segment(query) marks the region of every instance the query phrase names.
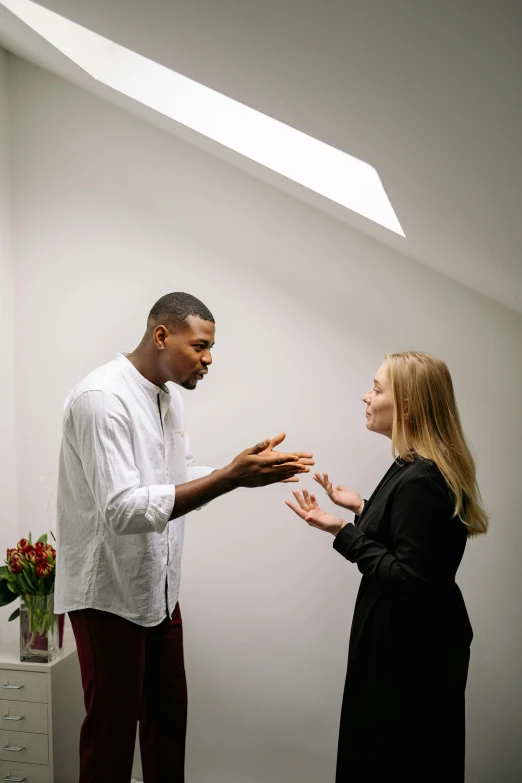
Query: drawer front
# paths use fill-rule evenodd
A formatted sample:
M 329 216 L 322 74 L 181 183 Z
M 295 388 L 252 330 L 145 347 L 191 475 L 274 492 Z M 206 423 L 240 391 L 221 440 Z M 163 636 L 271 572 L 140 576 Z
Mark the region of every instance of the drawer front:
M 51 783 L 48 766 L 32 765 L 6 762 L 0 761 L 0 783 L 4 783 L 4 781 L 12 783 Z
M 0 730 L 9 731 L 26 732 L 44 734 L 48 734 L 48 709 L 47 704 L 17 701 L 0 700 Z
M 19 670 L 0 669 L 0 700 L 34 702 L 47 703 L 48 699 L 47 692 L 47 674 L 43 672 L 38 672 Z
M 8 761 L 13 764 L 18 763 L 25 763 L 46 765 L 49 761 L 49 743 L 48 736 L 44 734 L 35 734 L 0 730 L 0 759 L 3 761 Z

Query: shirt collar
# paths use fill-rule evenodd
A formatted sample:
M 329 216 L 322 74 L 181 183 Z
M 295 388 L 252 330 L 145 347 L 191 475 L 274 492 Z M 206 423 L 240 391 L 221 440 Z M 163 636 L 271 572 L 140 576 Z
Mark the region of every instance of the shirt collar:
M 159 386 L 152 383 L 141 374 L 127 357 L 128 353 L 121 352 L 117 354 L 117 360 L 125 371 L 130 374 L 140 387 L 156 400 L 158 393 L 162 396 L 167 394 L 170 399 L 170 392 L 165 384 Z

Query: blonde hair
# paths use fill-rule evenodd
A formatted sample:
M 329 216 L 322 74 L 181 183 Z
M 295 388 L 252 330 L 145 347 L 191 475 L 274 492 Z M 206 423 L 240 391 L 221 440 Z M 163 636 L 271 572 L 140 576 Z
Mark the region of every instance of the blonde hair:
M 488 531 L 488 516 L 483 506 L 476 478 L 475 464 L 463 432 L 450 373 L 444 362 L 422 352 L 405 352 L 401 353 L 386 354 L 385 359 L 394 397 L 394 412 L 392 436 L 392 448 L 394 456 L 410 462 L 419 457 L 433 461 L 441 471 L 454 498 L 454 517 L 458 517 L 468 527 L 468 537 L 483 534 Z

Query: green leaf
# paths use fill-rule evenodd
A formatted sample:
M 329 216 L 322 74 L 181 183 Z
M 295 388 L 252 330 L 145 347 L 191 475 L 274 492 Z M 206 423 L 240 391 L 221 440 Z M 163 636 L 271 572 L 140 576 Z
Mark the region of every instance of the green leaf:
M 25 577 L 25 576 L 24 572 L 22 572 L 17 575 L 19 582 L 20 585 L 24 593 L 28 593 L 32 594 L 34 592 L 33 588 L 29 585 Z
M 37 541 L 45 544 L 47 544 L 47 540 L 48 538 L 47 533 L 44 533 Z
M 12 621 L 16 619 L 20 616 L 20 608 L 18 607 L 10 616 L 8 619 L 8 621 Z
M 16 599 L 18 594 L 14 593 L 10 588 L 10 584 L 4 580 L 0 578 L 0 606 L 4 606 L 7 605 Z
M 7 565 L 5 565 L 0 567 L 0 578 L 6 578 L 6 576 L 8 573 L 8 569 Z
M 31 589 L 27 592 L 33 592 L 37 589 L 38 577 L 36 576 L 36 572 L 33 565 L 28 563 L 23 563 L 22 567 L 23 569 L 23 575 L 26 583 Z

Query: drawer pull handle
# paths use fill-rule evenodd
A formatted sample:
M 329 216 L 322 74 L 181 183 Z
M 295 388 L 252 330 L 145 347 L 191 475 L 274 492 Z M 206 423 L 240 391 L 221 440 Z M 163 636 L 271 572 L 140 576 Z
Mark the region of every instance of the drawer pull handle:
M 16 778 L 9 775 L 3 779 L 5 780 L 3 781 L 10 783 L 22 783 L 28 779 L 26 777 L 20 778 Z
M 19 690 L 23 688 L 25 686 L 23 685 L 9 685 L 6 683 L 5 682 L 2 686 L 3 689 L 10 690 Z
M 4 746 L 3 749 L 4 751 L 15 752 L 20 752 L 24 750 L 25 750 L 25 746 L 19 747 L 11 746 L 7 745 L 9 746 Z
M 10 721 L 19 721 L 23 719 L 25 717 L 23 716 L 16 716 L 4 715 L 3 718 L 3 720 Z

